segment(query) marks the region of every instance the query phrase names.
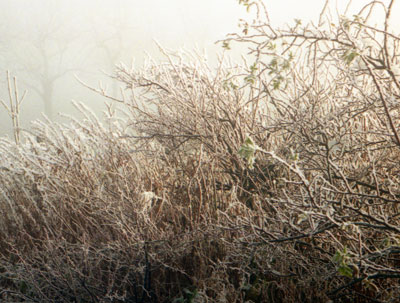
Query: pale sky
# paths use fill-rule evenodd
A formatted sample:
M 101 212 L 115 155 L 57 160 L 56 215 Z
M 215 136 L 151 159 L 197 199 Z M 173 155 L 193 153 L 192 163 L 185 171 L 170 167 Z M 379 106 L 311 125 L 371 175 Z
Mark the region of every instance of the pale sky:
M 214 51 L 218 50 L 214 45 L 215 41 L 224 38 L 227 33 L 238 31 L 238 20 L 242 18 L 252 20 L 254 9 L 248 14 L 245 8 L 239 4 L 237 0 L 52 0 L 0 0 L 0 18 L 4 12 L 11 13 L 16 16 L 16 22 L 22 23 L 37 19 L 44 19 L 52 15 L 50 3 L 62 10 L 61 14 L 68 16 L 66 22 L 74 24 L 77 32 L 86 30 L 87 23 L 94 22 L 106 27 L 118 21 L 131 27 L 132 33 L 140 38 L 142 45 L 137 44 L 137 48 L 148 51 L 153 38 L 164 46 L 170 48 L 178 48 L 184 45 L 190 49 L 196 45 L 201 48 L 205 47 Z M 264 0 L 265 5 L 272 23 L 279 26 L 297 19 L 302 19 L 304 23 L 311 19 L 317 22 L 320 13 L 325 4 L 325 0 Z M 341 12 L 343 12 L 349 0 L 329 0 L 332 14 L 336 15 L 336 8 Z M 400 28 L 400 4 L 396 3 L 393 9 L 392 21 L 395 27 Z M 355 14 L 364 5 L 371 1 L 367 0 L 353 0 L 349 15 Z M 383 0 L 386 4 L 389 0 Z
M 276 1 L 272 0 L 265 0 L 264 2 L 269 12 L 269 16 L 272 22 L 280 25 L 295 18 L 300 19 L 318 21 L 319 15 L 325 4 L 325 0 L 280 0 Z M 366 0 L 354 0 L 350 1 L 346 0 L 330 0 L 329 3 L 330 10 L 333 16 L 336 17 L 336 11 L 342 14 L 345 10 L 349 2 L 350 4 L 348 14 L 350 17 L 354 14 L 358 13 L 361 8 L 372 1 Z M 395 1 L 392 11 L 391 23 L 396 27 L 400 25 L 399 19 L 400 15 L 400 5 L 399 1 Z M 375 16 L 375 20 L 381 20 L 382 15 L 378 16 Z M 383 11 L 381 6 L 376 11 L 382 13 Z M 387 4 L 391 1 L 383 0 L 383 3 Z
M 145 28 L 149 35 L 167 47 L 178 47 L 183 44 L 190 48 L 196 45 L 215 51 L 219 49 L 213 45 L 216 40 L 223 39 L 226 34 L 237 31 L 238 20 L 242 18 L 250 21 L 254 15 L 254 8 L 248 14 L 245 8 L 238 4 L 238 0 L 168 0 L 148 0 L 140 2 L 136 7 L 133 3 L 132 13 L 137 15 L 135 20 L 139 26 Z M 312 20 L 317 23 L 321 12 L 325 4 L 325 0 L 264 0 L 272 24 L 282 26 L 288 22 L 293 23 L 294 18 L 303 20 L 303 24 Z M 337 13 L 343 14 L 349 1 L 345 0 L 329 0 L 329 7 L 333 18 L 337 18 Z M 400 32 L 400 3 L 395 3 L 392 12 L 391 24 L 394 31 Z M 365 0 L 352 0 L 348 13 L 350 17 L 354 14 L 358 13 L 361 8 L 371 1 Z M 382 25 L 382 15 L 376 15 L 374 20 Z M 383 13 L 382 7 L 380 7 L 375 11 Z M 388 4 L 388 0 L 382 1 Z
M 137 11 L 137 24 L 147 28 L 155 39 L 170 46 L 174 40 L 183 41 L 190 45 L 194 41 L 204 41 L 206 45 L 213 44 L 216 40 L 221 39 L 228 33 L 236 31 L 239 18 L 251 20 L 254 15 L 254 8 L 248 14 L 244 7 L 238 4 L 238 0 L 204 0 L 200 1 L 196 0 L 149 0 L 142 1 L 137 6 L 133 3 L 132 8 L 133 15 Z M 325 0 L 265 0 L 264 2 L 272 23 L 280 26 L 287 22 L 292 22 L 295 18 L 302 19 L 306 22 L 310 20 L 318 21 L 319 15 L 325 5 Z M 343 13 L 349 1 L 345 0 L 329 0 L 332 15 L 336 16 L 336 9 L 339 13 Z M 364 5 L 371 1 L 363 0 L 352 0 L 349 11 L 350 16 L 358 12 Z M 392 23 L 399 25 L 400 7 L 398 2 L 393 8 Z
M 61 28 L 61 35 L 46 44 L 51 46 L 52 41 L 66 41 L 68 50 L 63 58 L 61 67 L 56 59 L 51 62 L 53 69 L 79 68 L 79 74 L 90 84 L 96 85 L 99 79 L 105 79 L 101 71 L 112 73 L 117 63 L 122 62 L 129 64 L 132 57 L 139 68 L 145 57 L 145 52 L 156 58 L 159 54 L 154 39 L 166 48 L 173 49 L 185 48 L 191 50 L 197 47 L 201 52 L 205 49 L 211 61 L 222 50 L 222 46 L 214 43 L 225 38 L 228 33 L 239 32 L 238 24 L 240 18 L 250 21 L 254 19 L 254 9 L 247 13 L 245 7 L 239 5 L 239 0 L 0 0 L 0 77 L 8 69 L 20 79 L 21 87 L 38 86 L 37 75 L 27 72 L 27 63 L 41 64 L 41 57 L 36 57 L 37 49 L 32 48 L 35 39 L 40 39 L 41 32 L 49 30 L 49 36 L 58 31 L 55 27 Z M 264 0 L 272 25 L 281 27 L 286 22 L 293 24 L 294 19 L 302 19 L 304 24 L 312 19 L 316 24 L 326 0 Z M 64 112 L 71 99 L 90 100 L 82 86 L 77 84 L 72 72 L 56 81 L 54 99 L 57 104 L 57 111 Z M 26 120 L 39 116 L 37 112 L 43 109 L 41 99 L 30 89 L 25 105 Z M 393 6 L 392 31 L 400 33 L 400 0 Z M 332 16 L 336 17 L 336 7 L 341 14 L 347 5 L 348 0 L 330 0 L 330 9 Z M 349 17 L 358 12 L 361 7 L 372 1 L 366 0 L 352 0 Z M 113 62 L 104 50 L 93 42 L 105 40 L 107 44 L 108 51 L 117 55 Z M 235 44 L 234 49 L 228 54 L 235 59 L 248 50 Z M 0 79 L 0 98 L 6 94 L 4 75 Z M 2 128 L 9 126 L 0 109 L 0 134 Z M 376 16 L 377 19 L 381 25 L 383 20 Z M 25 66 L 17 66 L 25 60 Z M 388 4 L 390 0 L 380 0 Z

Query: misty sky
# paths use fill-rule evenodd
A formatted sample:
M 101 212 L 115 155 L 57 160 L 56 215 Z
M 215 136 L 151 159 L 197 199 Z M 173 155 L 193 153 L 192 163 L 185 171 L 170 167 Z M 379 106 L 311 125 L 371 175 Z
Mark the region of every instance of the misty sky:
M 120 26 L 125 26 L 126 33 L 134 35 L 141 39 L 143 43 L 135 43 L 136 53 L 143 51 L 149 51 L 153 39 L 170 48 L 177 48 L 184 45 L 189 48 L 197 46 L 215 51 L 214 42 L 225 37 L 227 33 L 236 31 L 239 18 L 251 19 L 252 15 L 247 13 L 243 7 L 238 4 L 238 0 L 96 0 L 0 0 L 0 15 L 7 15 L 6 20 L 12 22 L 6 26 L 10 31 L 17 30 L 23 31 L 34 30 L 35 26 L 46 20 L 52 20 L 56 23 L 68 24 L 68 29 L 74 34 L 80 33 L 84 35 L 95 27 L 100 32 L 113 34 L 113 27 Z M 279 25 L 291 21 L 295 18 L 306 20 L 317 20 L 326 0 L 265 0 L 264 2 L 268 10 L 272 23 Z M 342 12 L 348 2 L 347 0 L 330 0 L 333 13 L 336 7 Z M 364 0 L 352 0 L 353 14 L 368 1 Z M 394 9 L 393 21 L 399 20 L 400 8 L 398 4 Z
M 28 93 L 21 119 L 27 121 L 39 117 L 44 110 L 42 99 L 44 82 L 40 78 L 56 79 L 52 84 L 51 97 L 56 105 L 55 113 L 69 111 L 70 99 L 84 101 L 100 109 L 98 99 L 75 81 L 75 74 L 95 87 L 98 80 L 108 81 L 103 72 L 111 74 L 119 62 L 129 63 L 133 59 L 139 67 L 147 53 L 156 58 L 159 53 L 154 41 L 169 49 L 177 49 L 184 47 L 190 50 L 196 47 L 200 50 L 206 49 L 210 58 L 215 58 L 216 53 L 222 51 L 221 45 L 215 45 L 216 41 L 224 38 L 229 33 L 240 31 L 237 26 L 240 17 L 251 21 L 254 17 L 254 10 L 249 13 L 235 0 L 0 0 L 0 99 L 6 99 L 5 71 L 9 70 L 18 77 L 21 90 L 27 89 Z M 302 19 L 305 23 L 310 20 L 317 21 L 325 0 L 264 0 L 272 24 L 280 26 L 295 19 Z M 336 7 L 340 15 L 348 0 L 332 0 L 330 7 L 332 15 L 336 16 Z M 396 3 L 393 9 L 393 28 L 400 28 L 400 4 Z M 370 1 L 362 0 L 353 0 L 349 15 L 357 13 L 360 8 Z M 10 122 L 0 107 L 0 133 L 5 128 L 9 129 Z M 232 49 L 231 54 L 238 59 L 244 48 Z

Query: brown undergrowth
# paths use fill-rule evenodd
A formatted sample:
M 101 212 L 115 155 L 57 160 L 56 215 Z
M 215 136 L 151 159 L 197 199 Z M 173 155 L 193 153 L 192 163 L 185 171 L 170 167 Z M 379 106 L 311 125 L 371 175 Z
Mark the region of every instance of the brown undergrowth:
M 151 62 L 145 70 L 137 71 L 121 66 L 115 76 L 126 89 L 117 111 L 110 105 L 103 124 L 81 104 L 75 104 L 85 117 L 65 125 L 37 122 L 14 143 L 2 139 L 0 159 L 0 298 L 7 302 L 395 302 L 400 298 L 399 149 L 399 85 L 396 67 L 399 63 L 396 53 L 399 38 L 384 28 L 372 28 L 363 17 L 371 2 L 353 19 L 340 18 L 335 25 L 326 21 L 317 26 L 296 24 L 285 29 L 274 29 L 265 17 L 252 24 L 243 24 L 243 31 L 222 42 L 226 49 L 234 43 L 252 43 L 251 63 L 240 67 L 226 64 L 222 59 L 217 69 L 211 69 L 203 59 L 186 53 L 172 53 L 161 49 L 167 59 L 161 63 Z M 262 13 L 262 2 L 257 2 L 257 9 Z M 388 5 L 385 25 L 391 15 Z

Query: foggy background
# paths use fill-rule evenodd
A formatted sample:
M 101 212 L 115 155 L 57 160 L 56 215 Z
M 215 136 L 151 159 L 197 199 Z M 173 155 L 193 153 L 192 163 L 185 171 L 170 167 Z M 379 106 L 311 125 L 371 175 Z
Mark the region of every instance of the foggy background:
M 67 0 L 0 0 L 0 98 L 8 103 L 6 71 L 17 77 L 20 94 L 27 89 L 27 95 L 21 109 L 21 119 L 22 127 L 28 127 L 30 121 L 41 117 L 41 113 L 45 112 L 52 120 L 62 122 L 59 112 L 76 115 L 77 111 L 71 106 L 71 100 L 82 101 L 99 114 L 103 108 L 105 99 L 81 85 L 75 76 L 91 86 L 98 87 L 100 80 L 110 95 L 118 94 L 119 85 L 105 74 L 112 74 L 116 64 L 122 62 L 129 65 L 133 62 L 136 68 L 140 68 L 147 54 L 156 59 L 161 56 L 154 41 L 169 49 L 197 49 L 206 53 L 212 63 L 222 48 L 216 41 L 224 38 L 228 34 L 239 30 L 237 26 L 240 17 L 251 21 L 254 15 L 247 13 L 245 8 L 236 0 Z M 265 1 L 272 23 L 280 26 L 296 18 L 306 20 L 317 20 L 325 2 L 321 0 L 289 0 L 273 1 Z M 0 135 L 11 134 L 11 121 L 5 110 L 0 107 Z M 236 46 L 230 53 L 237 61 L 245 50 Z M 333 1 L 333 14 L 337 6 L 342 11 L 348 0 Z M 352 7 L 358 9 L 367 1 L 357 0 L 352 2 Z M 399 20 L 400 7 L 396 7 L 393 19 Z

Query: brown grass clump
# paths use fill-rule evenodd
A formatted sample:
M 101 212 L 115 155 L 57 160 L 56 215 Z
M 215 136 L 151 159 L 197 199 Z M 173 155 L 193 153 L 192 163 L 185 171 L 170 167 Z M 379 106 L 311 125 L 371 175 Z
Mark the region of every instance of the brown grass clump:
M 8 302 L 396 302 L 400 299 L 399 147 L 399 110 L 400 86 L 397 73 L 399 38 L 388 30 L 391 5 L 386 8 L 387 13 L 383 28 L 369 27 L 366 13 L 374 6 L 371 2 L 353 19 L 342 18 L 335 24 L 322 13 L 319 26 L 296 24 L 280 30 L 273 28 L 265 17 L 251 24 L 243 23 L 243 33 L 231 36 L 222 43 L 226 49 L 234 43 L 251 43 L 251 63 L 243 67 L 227 65 L 222 59 L 217 69 L 211 69 L 203 59 L 186 53 L 173 53 L 163 50 L 166 62 L 153 62 L 143 71 L 132 71 L 123 66 L 117 70 L 116 79 L 125 85 L 126 93 L 121 102 L 122 119 L 110 105 L 104 125 L 81 104 L 75 104 L 85 117 L 82 121 L 71 119 L 70 125 L 35 122 L 32 131 L 14 143 L 2 139 L 0 158 L 0 272 L 1 300 Z M 255 2 L 261 16 L 263 3 Z

